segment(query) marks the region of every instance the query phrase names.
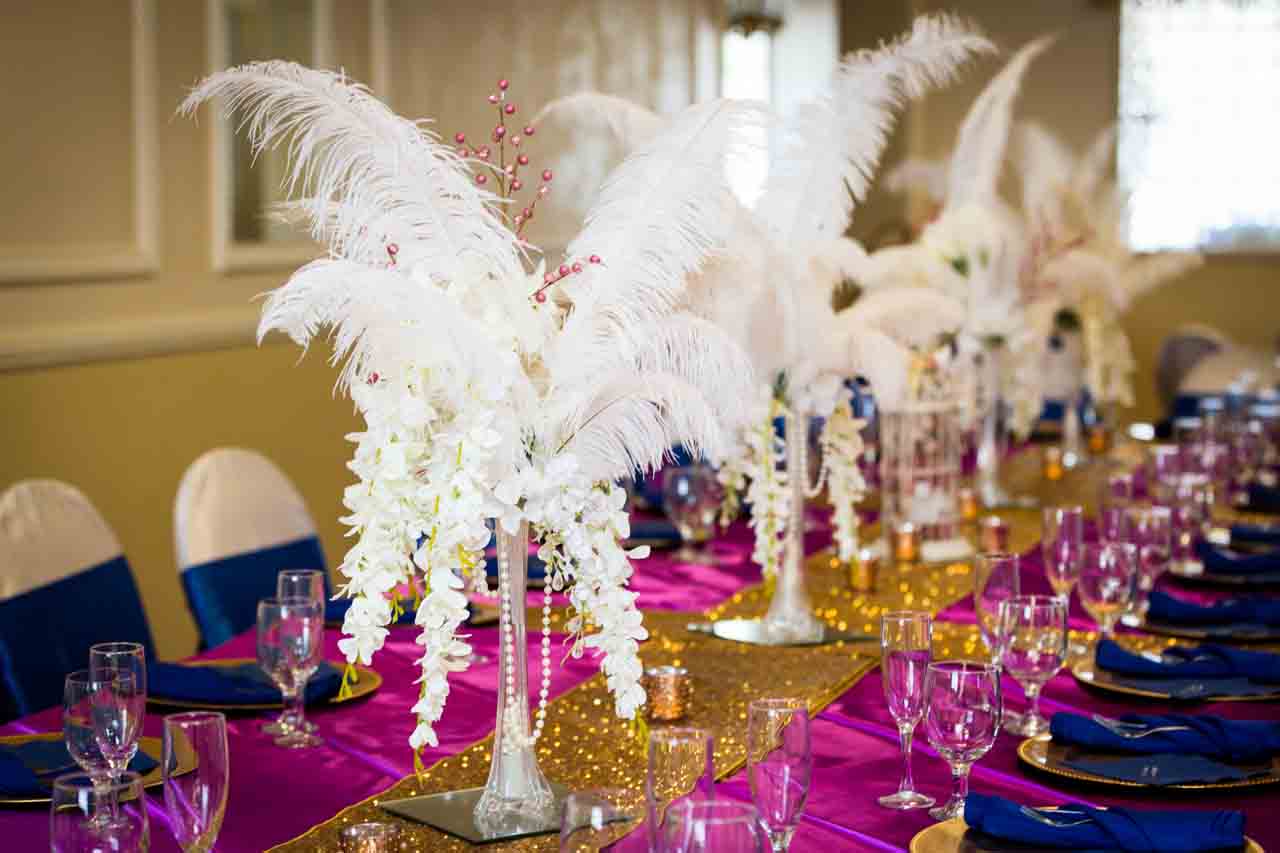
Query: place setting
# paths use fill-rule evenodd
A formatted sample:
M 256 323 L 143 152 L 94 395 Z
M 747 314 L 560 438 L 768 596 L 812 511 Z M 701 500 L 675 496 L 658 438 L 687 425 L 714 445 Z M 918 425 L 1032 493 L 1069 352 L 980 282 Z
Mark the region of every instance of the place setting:
M 1280 697 L 1280 655 L 1270 652 L 1249 650 L 1214 644 L 1169 647 L 1158 651 L 1131 651 L 1112 640 L 1100 639 L 1093 656 L 1079 661 L 1071 668 L 1072 675 L 1082 685 L 1105 692 L 1154 699 L 1184 701 L 1273 701 Z

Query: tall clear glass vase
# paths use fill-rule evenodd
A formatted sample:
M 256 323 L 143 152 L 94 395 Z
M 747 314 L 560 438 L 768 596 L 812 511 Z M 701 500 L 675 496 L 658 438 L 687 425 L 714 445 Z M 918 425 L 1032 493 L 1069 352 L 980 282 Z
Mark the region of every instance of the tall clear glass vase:
M 1001 382 L 1003 350 L 998 346 L 991 346 L 983 349 L 977 359 L 980 414 L 978 445 L 976 457 L 976 483 L 979 500 L 987 508 L 1003 507 L 1011 503 L 1010 496 L 1000 483 L 1000 470 L 1004 447 L 1004 438 L 1001 421 Z
M 1084 391 L 1081 386 L 1065 404 L 1061 437 L 1062 464 L 1069 469 L 1077 467 L 1085 461 L 1086 457 L 1080 414 Z
M 764 627 L 771 640 L 778 642 L 799 642 L 812 641 L 823 636 L 823 625 L 815 617 L 805 584 L 804 571 L 804 511 L 809 472 L 807 420 L 788 411 L 785 417 L 786 462 L 791 501 L 786 529 L 783 559 L 777 573 L 775 588 L 764 622 Z
M 510 834 L 522 831 L 535 831 L 554 819 L 555 798 L 550 784 L 538 767 L 534 746 L 530 738 L 526 628 L 526 599 L 529 532 L 527 522 L 522 522 L 516 534 L 508 534 L 497 524 L 496 548 L 499 571 L 500 644 L 498 698 L 493 757 L 488 780 L 475 808 L 475 824 L 491 834 Z

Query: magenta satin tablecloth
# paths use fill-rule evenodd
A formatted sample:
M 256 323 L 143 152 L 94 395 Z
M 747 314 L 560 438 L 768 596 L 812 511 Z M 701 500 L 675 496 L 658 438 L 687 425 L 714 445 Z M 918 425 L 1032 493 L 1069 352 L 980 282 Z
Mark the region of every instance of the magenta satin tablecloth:
M 235 717 L 229 722 L 232 784 L 226 819 L 216 850 L 222 853 L 255 853 L 296 836 L 350 804 L 376 794 L 412 771 L 408 746 L 417 654 L 413 628 L 396 628 L 374 663 L 385 683 L 373 697 L 347 705 L 314 707 L 308 711 L 326 744 L 312 750 L 280 751 L 259 730 L 264 717 Z M 876 806 L 875 798 L 896 788 L 901 766 L 896 732 L 884 706 L 878 670 L 874 670 L 814 720 L 815 774 L 806 812 L 792 846 L 792 851 L 904 851 L 913 835 L 930 823 L 926 813 L 894 813 Z M 1280 851 L 1280 798 L 1274 788 L 1218 796 L 1124 795 L 1097 788 L 1074 789 L 1020 767 L 1015 752 L 1019 739 L 1002 733 L 993 751 L 973 768 L 972 789 L 1035 805 L 1080 801 L 1097 804 L 1160 805 L 1174 800 L 1191 808 L 1241 808 L 1247 813 L 1247 832 L 1269 849 Z M 740 524 L 714 544 L 717 566 L 682 564 L 662 550 L 640 565 L 633 583 L 642 607 L 692 611 L 705 609 L 760 578 L 751 561 L 749 532 Z M 497 631 L 492 626 L 471 632 L 476 651 L 491 660 L 453 679 L 447 711 L 438 728 L 442 743 L 422 756 L 428 765 L 488 735 L 493 726 Z M 1060 674 L 1047 685 L 1041 707 L 1047 713 L 1062 710 L 1119 714 L 1136 709 L 1134 704 L 1112 702 L 1082 690 L 1068 674 Z M 0 811 L 0 850 L 47 850 L 47 810 Z M 949 793 L 950 772 L 917 732 L 915 770 L 917 787 L 941 800 Z M 568 660 L 553 670 L 552 694 L 558 695 L 596 672 L 594 660 Z M 1276 715 L 1273 703 L 1223 703 L 1195 708 L 1236 718 L 1264 718 Z M 149 797 L 154 851 L 177 850 L 164 818 L 162 800 L 157 791 Z M 51 709 L 0 728 L 2 734 L 58 730 L 61 711 Z M 252 657 L 255 649 L 251 632 L 201 657 Z M 723 795 L 748 800 L 751 794 L 744 770 L 717 786 Z M 1047 591 L 1035 552 L 1027 555 L 1024 591 Z M 945 609 L 938 618 L 973 623 L 971 598 Z M 821 522 L 805 541 L 811 552 L 827 545 L 828 532 Z M 1024 707 L 1020 687 L 1006 682 L 1008 705 L 1018 711 Z M 1086 616 L 1073 610 L 1072 627 L 1092 628 Z M 147 719 L 146 734 L 160 735 L 160 716 Z M 328 657 L 337 661 L 337 631 L 330 631 Z M 1142 703 L 1140 710 L 1154 712 L 1173 709 L 1162 703 Z M 530 654 L 531 679 L 536 678 L 537 654 Z

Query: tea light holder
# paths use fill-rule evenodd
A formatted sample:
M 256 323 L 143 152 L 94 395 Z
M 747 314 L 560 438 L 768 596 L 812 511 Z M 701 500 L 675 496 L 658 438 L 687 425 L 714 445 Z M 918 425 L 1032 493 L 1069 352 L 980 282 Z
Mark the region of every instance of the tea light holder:
M 340 834 L 343 853 L 393 853 L 399 829 L 393 824 L 382 822 L 363 822 L 344 828 Z
M 1053 445 L 1048 445 L 1043 448 L 1042 459 L 1042 474 L 1046 480 L 1055 482 L 1061 480 L 1064 476 L 1065 472 L 1064 455 L 1061 447 Z
M 1008 523 L 998 516 L 989 516 L 982 519 L 979 524 L 979 535 L 980 551 L 984 553 L 1004 553 L 1008 551 L 1009 530 Z
M 960 518 L 965 523 L 972 523 L 976 521 L 980 512 L 980 507 L 976 491 L 969 487 L 960 487 L 957 492 L 957 507 Z
M 1105 454 L 1109 449 L 1111 442 L 1111 436 L 1110 431 L 1105 425 L 1099 424 L 1095 424 L 1088 429 L 1088 448 L 1090 452 L 1095 455 Z
M 859 549 L 850 565 L 849 574 L 850 587 L 857 592 L 870 592 L 874 591 L 880 564 L 880 556 L 875 549 L 864 547 Z
M 900 563 L 915 563 L 920 557 L 920 532 L 912 522 L 902 522 L 895 525 L 892 532 L 892 550 L 895 560 Z
M 692 698 L 692 682 L 688 670 L 682 667 L 668 665 L 648 668 L 644 672 L 642 683 L 647 695 L 646 714 L 648 719 L 659 722 L 673 722 L 684 718 L 688 713 Z

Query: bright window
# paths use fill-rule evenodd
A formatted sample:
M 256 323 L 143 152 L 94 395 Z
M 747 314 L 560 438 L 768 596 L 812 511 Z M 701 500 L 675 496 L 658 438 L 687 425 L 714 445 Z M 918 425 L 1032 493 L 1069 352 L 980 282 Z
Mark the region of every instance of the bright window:
M 722 37 L 722 93 L 724 97 L 770 102 L 772 93 L 772 63 L 773 37 L 763 29 L 758 29 L 747 36 L 737 30 L 726 31 Z M 736 158 L 726 164 L 728 181 L 735 194 L 745 206 L 751 207 L 759 197 L 768 173 L 768 154 L 766 130 L 760 127 L 756 146 L 750 156 Z

